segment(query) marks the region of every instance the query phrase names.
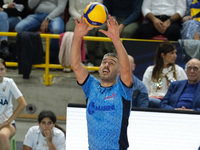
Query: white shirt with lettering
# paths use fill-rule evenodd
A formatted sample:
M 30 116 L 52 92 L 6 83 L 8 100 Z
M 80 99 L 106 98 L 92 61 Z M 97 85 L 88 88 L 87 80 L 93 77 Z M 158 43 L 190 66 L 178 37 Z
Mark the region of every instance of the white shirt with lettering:
M 42 134 L 40 127 L 37 125 L 38 126 L 33 126 L 30 128 L 25 136 L 24 142 L 23 144 L 27 146 L 32 148 L 32 150 L 49 150 L 46 139 Z M 61 130 L 55 127 L 53 127 L 53 135 L 52 139 L 53 143 L 56 148 L 56 150 L 65 150 L 66 146 L 65 135 Z
M 4 122 L 13 114 L 13 110 L 12 97 L 14 96 L 15 99 L 17 99 L 22 96 L 22 94 L 13 80 L 13 79 L 5 77 L 4 76 L 2 83 L 0 83 L 0 124 Z

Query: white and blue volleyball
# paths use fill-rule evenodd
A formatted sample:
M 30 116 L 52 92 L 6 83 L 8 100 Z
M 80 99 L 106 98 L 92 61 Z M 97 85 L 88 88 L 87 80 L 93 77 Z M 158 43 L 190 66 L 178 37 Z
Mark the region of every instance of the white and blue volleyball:
M 89 3 L 91 4 L 87 5 L 84 11 L 84 19 L 87 24 L 92 27 L 98 27 L 102 25 L 107 21 L 108 17 L 108 12 L 106 7 L 102 4 L 97 2 L 92 2 L 94 3 Z

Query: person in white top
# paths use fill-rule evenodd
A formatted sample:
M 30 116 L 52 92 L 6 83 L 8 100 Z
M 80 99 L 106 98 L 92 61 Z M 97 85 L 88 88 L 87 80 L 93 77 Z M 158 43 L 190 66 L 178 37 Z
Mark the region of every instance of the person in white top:
M 154 59 L 155 65 L 151 66 L 148 67 L 145 72 L 143 76 L 143 82 L 147 88 L 149 96 L 149 107 L 152 108 L 159 108 L 159 106 L 160 102 L 165 95 L 168 89 L 171 82 L 178 80 L 183 80 L 187 79 L 187 76 L 185 72 L 182 67 L 178 66 L 175 62 L 177 57 L 176 52 L 177 54 L 177 51 L 174 45 L 169 42 L 163 42 L 158 46 Z
M 160 35 L 164 35 L 168 40 L 175 41 L 179 39 L 180 37 L 181 22 L 181 18 L 185 15 L 186 7 L 186 0 L 143 0 L 142 9 L 142 13 L 145 19 L 145 21 L 140 25 L 136 34 L 137 39 L 138 38 L 147 39 L 154 37 L 152 36 Z
M 54 113 L 51 111 L 45 110 L 39 113 L 38 120 L 39 125 L 38 126 L 34 126 L 30 128 L 25 136 L 25 138 L 23 144 L 23 150 L 65 150 L 66 148 L 65 134 L 65 130 L 60 127 L 56 124 L 56 117 Z
M 13 79 L 5 77 L 6 73 L 7 70 L 6 65 L 4 60 L 0 58 L 0 149 L 3 150 L 9 150 L 10 148 L 9 139 L 13 136 L 14 136 L 16 132 L 16 128 L 14 119 L 20 114 L 25 107 L 26 106 L 26 102 L 22 94 L 13 80 Z M 13 108 L 12 99 L 13 95 L 16 100 L 17 100 L 18 104 L 18 105 L 13 113 Z

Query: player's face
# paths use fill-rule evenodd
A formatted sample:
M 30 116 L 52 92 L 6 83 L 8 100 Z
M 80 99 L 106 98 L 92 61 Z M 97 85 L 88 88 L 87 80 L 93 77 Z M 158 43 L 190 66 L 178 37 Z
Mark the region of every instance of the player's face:
M 4 81 L 3 80 L 3 76 L 4 77 L 6 73 L 6 69 L 4 65 L 1 63 L 0 64 L 0 82 Z
M 119 72 L 119 62 L 117 58 L 112 56 L 105 56 L 102 61 L 100 67 L 99 71 L 101 80 L 107 81 L 110 82 L 116 81 L 116 78 Z
M 177 56 L 176 52 L 177 54 L 177 50 L 175 48 L 174 50 L 170 52 L 165 55 L 163 53 L 162 57 L 163 56 L 164 63 L 167 64 L 174 64 L 176 60 Z
M 39 124 L 41 131 L 42 129 L 42 134 L 45 135 L 44 133 L 48 131 L 48 130 L 52 130 L 55 125 L 52 121 L 52 120 L 49 119 L 51 118 L 44 118 Z

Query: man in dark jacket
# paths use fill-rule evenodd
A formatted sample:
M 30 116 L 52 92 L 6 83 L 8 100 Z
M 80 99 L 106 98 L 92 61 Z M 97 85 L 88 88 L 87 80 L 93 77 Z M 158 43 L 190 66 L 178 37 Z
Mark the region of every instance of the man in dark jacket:
M 167 109 L 184 110 L 199 111 L 200 109 L 200 66 L 200 62 L 198 59 L 192 58 L 194 59 L 189 60 L 185 68 L 188 79 L 189 80 L 184 80 L 176 81 L 171 83 L 167 93 L 166 94 L 161 102 L 160 107 L 163 108 Z

